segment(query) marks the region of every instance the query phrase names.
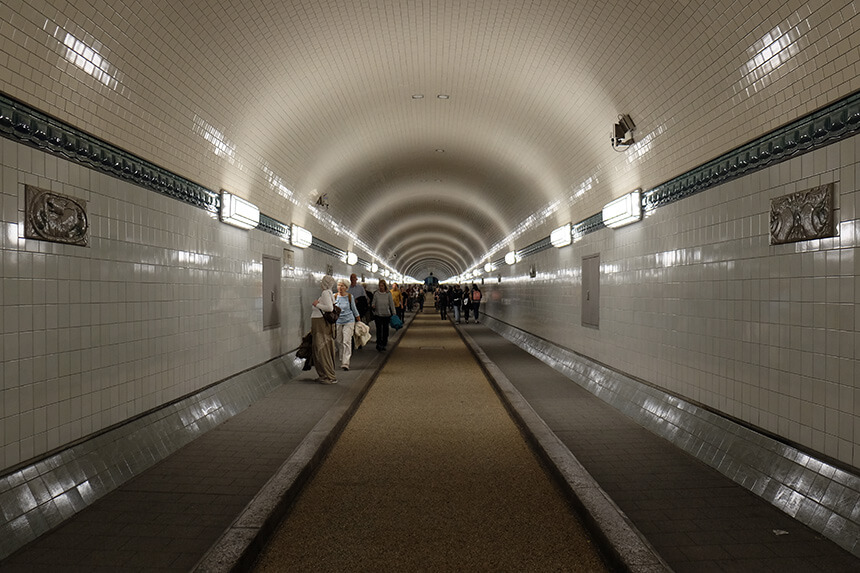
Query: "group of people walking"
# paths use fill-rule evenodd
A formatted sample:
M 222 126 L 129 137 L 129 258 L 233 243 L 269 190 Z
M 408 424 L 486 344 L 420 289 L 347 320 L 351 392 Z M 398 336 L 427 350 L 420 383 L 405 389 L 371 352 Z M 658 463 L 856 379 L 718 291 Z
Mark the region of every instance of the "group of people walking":
M 312 359 L 318 375 L 318 381 L 324 384 L 336 384 L 335 363 L 339 359 L 341 370 L 349 370 L 357 324 L 369 325 L 372 320 L 375 325 L 377 351 L 382 352 L 387 350 L 392 317 L 397 316 L 401 322 L 405 320 L 405 312 L 415 301 L 423 311 L 424 291 L 420 286 L 411 286 L 403 290 L 394 282 L 390 288 L 384 279 L 379 279 L 378 288 L 371 296 L 363 286 L 357 282 L 357 274 L 351 274 L 349 281 L 342 279 L 337 280 L 326 274 L 320 281 L 321 295 L 312 303 L 311 324 L 311 339 Z M 479 323 L 479 309 L 483 294 L 476 284 L 466 289 L 456 284 L 449 288 L 446 284 L 436 288 L 434 294 L 436 308 L 440 313 L 442 319 L 446 321 L 449 308 L 453 313 L 453 318 L 459 325 L 462 316 L 467 324 L 471 314 L 475 323 Z M 326 319 L 325 314 L 334 312 L 337 307 L 339 314 L 333 325 Z
M 408 298 L 395 282 L 390 290 L 385 279 L 379 279 L 378 288 L 371 297 L 363 286 L 357 282 L 357 275 L 352 274 L 348 283 L 345 279 L 336 280 L 327 274 L 320 281 L 321 295 L 312 303 L 311 322 L 311 342 L 313 363 L 316 369 L 319 383 L 336 384 L 335 363 L 339 356 L 342 371 L 349 370 L 354 343 L 355 328 L 358 323 L 369 324 L 371 320 L 376 324 L 376 348 L 380 353 L 387 350 L 392 315 L 398 317 L 403 322 Z M 336 307 L 341 310 L 334 325 L 327 321 L 324 313 L 332 313 Z M 338 292 L 332 291 L 336 283 Z
M 440 312 L 441 320 L 447 320 L 448 311 L 452 310 L 454 321 L 459 324 L 461 321 L 461 313 L 467 324 L 469 321 L 470 312 L 473 317 L 475 323 L 479 323 L 479 309 L 482 298 L 482 293 L 479 287 L 474 283 L 471 288 L 461 288 L 459 284 L 456 284 L 450 288 L 446 285 L 437 287 L 434 293 L 435 303 L 436 309 Z

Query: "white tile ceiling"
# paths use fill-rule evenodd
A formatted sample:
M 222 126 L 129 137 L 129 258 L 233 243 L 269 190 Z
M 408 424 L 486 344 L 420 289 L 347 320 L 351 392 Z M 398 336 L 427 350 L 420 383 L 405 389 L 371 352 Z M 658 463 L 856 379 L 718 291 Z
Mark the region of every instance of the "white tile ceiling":
M 648 188 L 859 87 L 856 70 L 858 37 L 854 2 L 846 0 L 736 2 L 574 0 L 218 0 L 93 0 L 82 2 L 0 0 L 5 12 L 0 43 L 3 90 L 212 189 L 226 188 L 257 203 L 263 212 L 282 221 L 303 224 L 342 249 L 352 248 L 355 237 L 372 252 L 358 252 L 364 258 L 380 257 L 416 277 L 453 274 L 549 235 L 553 227 L 597 213 L 605 202 L 636 187 Z M 96 50 L 110 72 L 110 83 L 69 62 L 62 40 L 70 35 Z M 637 124 L 637 145 L 623 155 L 610 149 L 609 132 L 619 113 L 629 113 Z M 813 80 L 825 44 L 829 64 L 825 82 Z M 329 205 L 321 222 L 308 207 L 324 195 Z M 350 232 L 333 232 L 334 223 Z

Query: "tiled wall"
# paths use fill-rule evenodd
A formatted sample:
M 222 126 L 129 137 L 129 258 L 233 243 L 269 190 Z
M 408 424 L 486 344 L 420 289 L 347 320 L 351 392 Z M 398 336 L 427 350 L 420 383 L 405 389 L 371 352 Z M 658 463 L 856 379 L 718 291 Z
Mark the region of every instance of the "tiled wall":
M 350 270 L 330 256 L 315 251 L 294 249 L 294 268 L 283 269 L 281 328 L 262 330 L 262 255 L 281 257 L 286 245 L 268 232 L 239 230 L 215 220 L 205 211 L 5 139 L 0 139 L 0 274 L 2 278 L 2 360 L 0 370 L 0 474 L 11 467 L 157 407 L 294 349 L 309 326 L 310 302 L 316 296 L 318 273 L 331 263 L 342 276 Z M 91 227 L 88 248 L 23 239 L 24 185 L 44 188 L 86 200 Z
M 503 321 L 674 393 L 852 466 L 860 467 L 860 333 L 860 318 L 857 252 L 860 224 L 857 213 L 860 142 L 856 136 L 650 212 L 642 222 L 616 230 L 602 229 L 563 249 L 546 250 L 502 271 L 502 283 L 486 279 L 486 312 Z M 771 247 L 769 243 L 770 198 L 834 182 L 839 237 Z M 600 329 L 581 327 L 581 259 L 599 252 L 601 266 Z M 528 269 L 534 263 L 538 276 L 529 279 Z

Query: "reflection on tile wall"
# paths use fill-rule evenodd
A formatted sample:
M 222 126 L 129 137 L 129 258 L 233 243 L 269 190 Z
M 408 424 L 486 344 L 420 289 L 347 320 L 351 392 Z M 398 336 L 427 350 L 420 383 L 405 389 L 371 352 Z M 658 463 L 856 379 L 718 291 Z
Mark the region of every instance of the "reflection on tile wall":
M 0 252 L 2 348 L 0 375 L 0 468 L 8 468 L 199 389 L 293 349 L 309 326 L 309 305 L 318 292 L 311 272 L 332 262 L 327 255 L 308 250 L 296 250 L 293 270 L 285 269 L 281 307 L 285 309 L 280 328 L 263 331 L 261 298 L 262 256 L 282 257 L 284 244 L 275 236 L 258 231 L 245 232 L 222 224 L 205 211 L 5 139 L 0 139 Z M 85 247 L 23 239 L 26 184 L 86 200 L 89 222 L 89 245 Z
M 860 226 L 857 214 L 860 140 L 854 137 L 651 212 L 642 222 L 614 231 L 605 229 L 589 234 L 568 248 L 546 250 L 512 267 L 514 275 L 488 285 L 486 313 L 665 389 L 854 466 L 860 466 L 860 363 L 860 313 L 856 258 Z M 834 182 L 838 237 L 781 245 L 769 245 L 769 213 L 772 198 Z M 581 260 L 598 252 L 601 260 L 600 329 L 581 328 Z M 539 269 L 536 279 L 527 277 L 532 263 Z

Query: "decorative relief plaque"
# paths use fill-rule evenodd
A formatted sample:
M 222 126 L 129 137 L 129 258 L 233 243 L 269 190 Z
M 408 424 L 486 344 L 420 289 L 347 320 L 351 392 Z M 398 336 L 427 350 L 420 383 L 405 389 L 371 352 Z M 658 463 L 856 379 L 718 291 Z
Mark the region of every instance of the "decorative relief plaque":
M 88 246 L 88 221 L 86 209 L 86 201 L 54 192 L 26 185 L 25 190 L 26 209 L 25 214 L 25 238 L 83 246 Z
M 771 199 L 770 224 L 770 244 L 774 245 L 835 236 L 833 200 L 833 194 L 834 184 L 830 183 L 819 187 Z

